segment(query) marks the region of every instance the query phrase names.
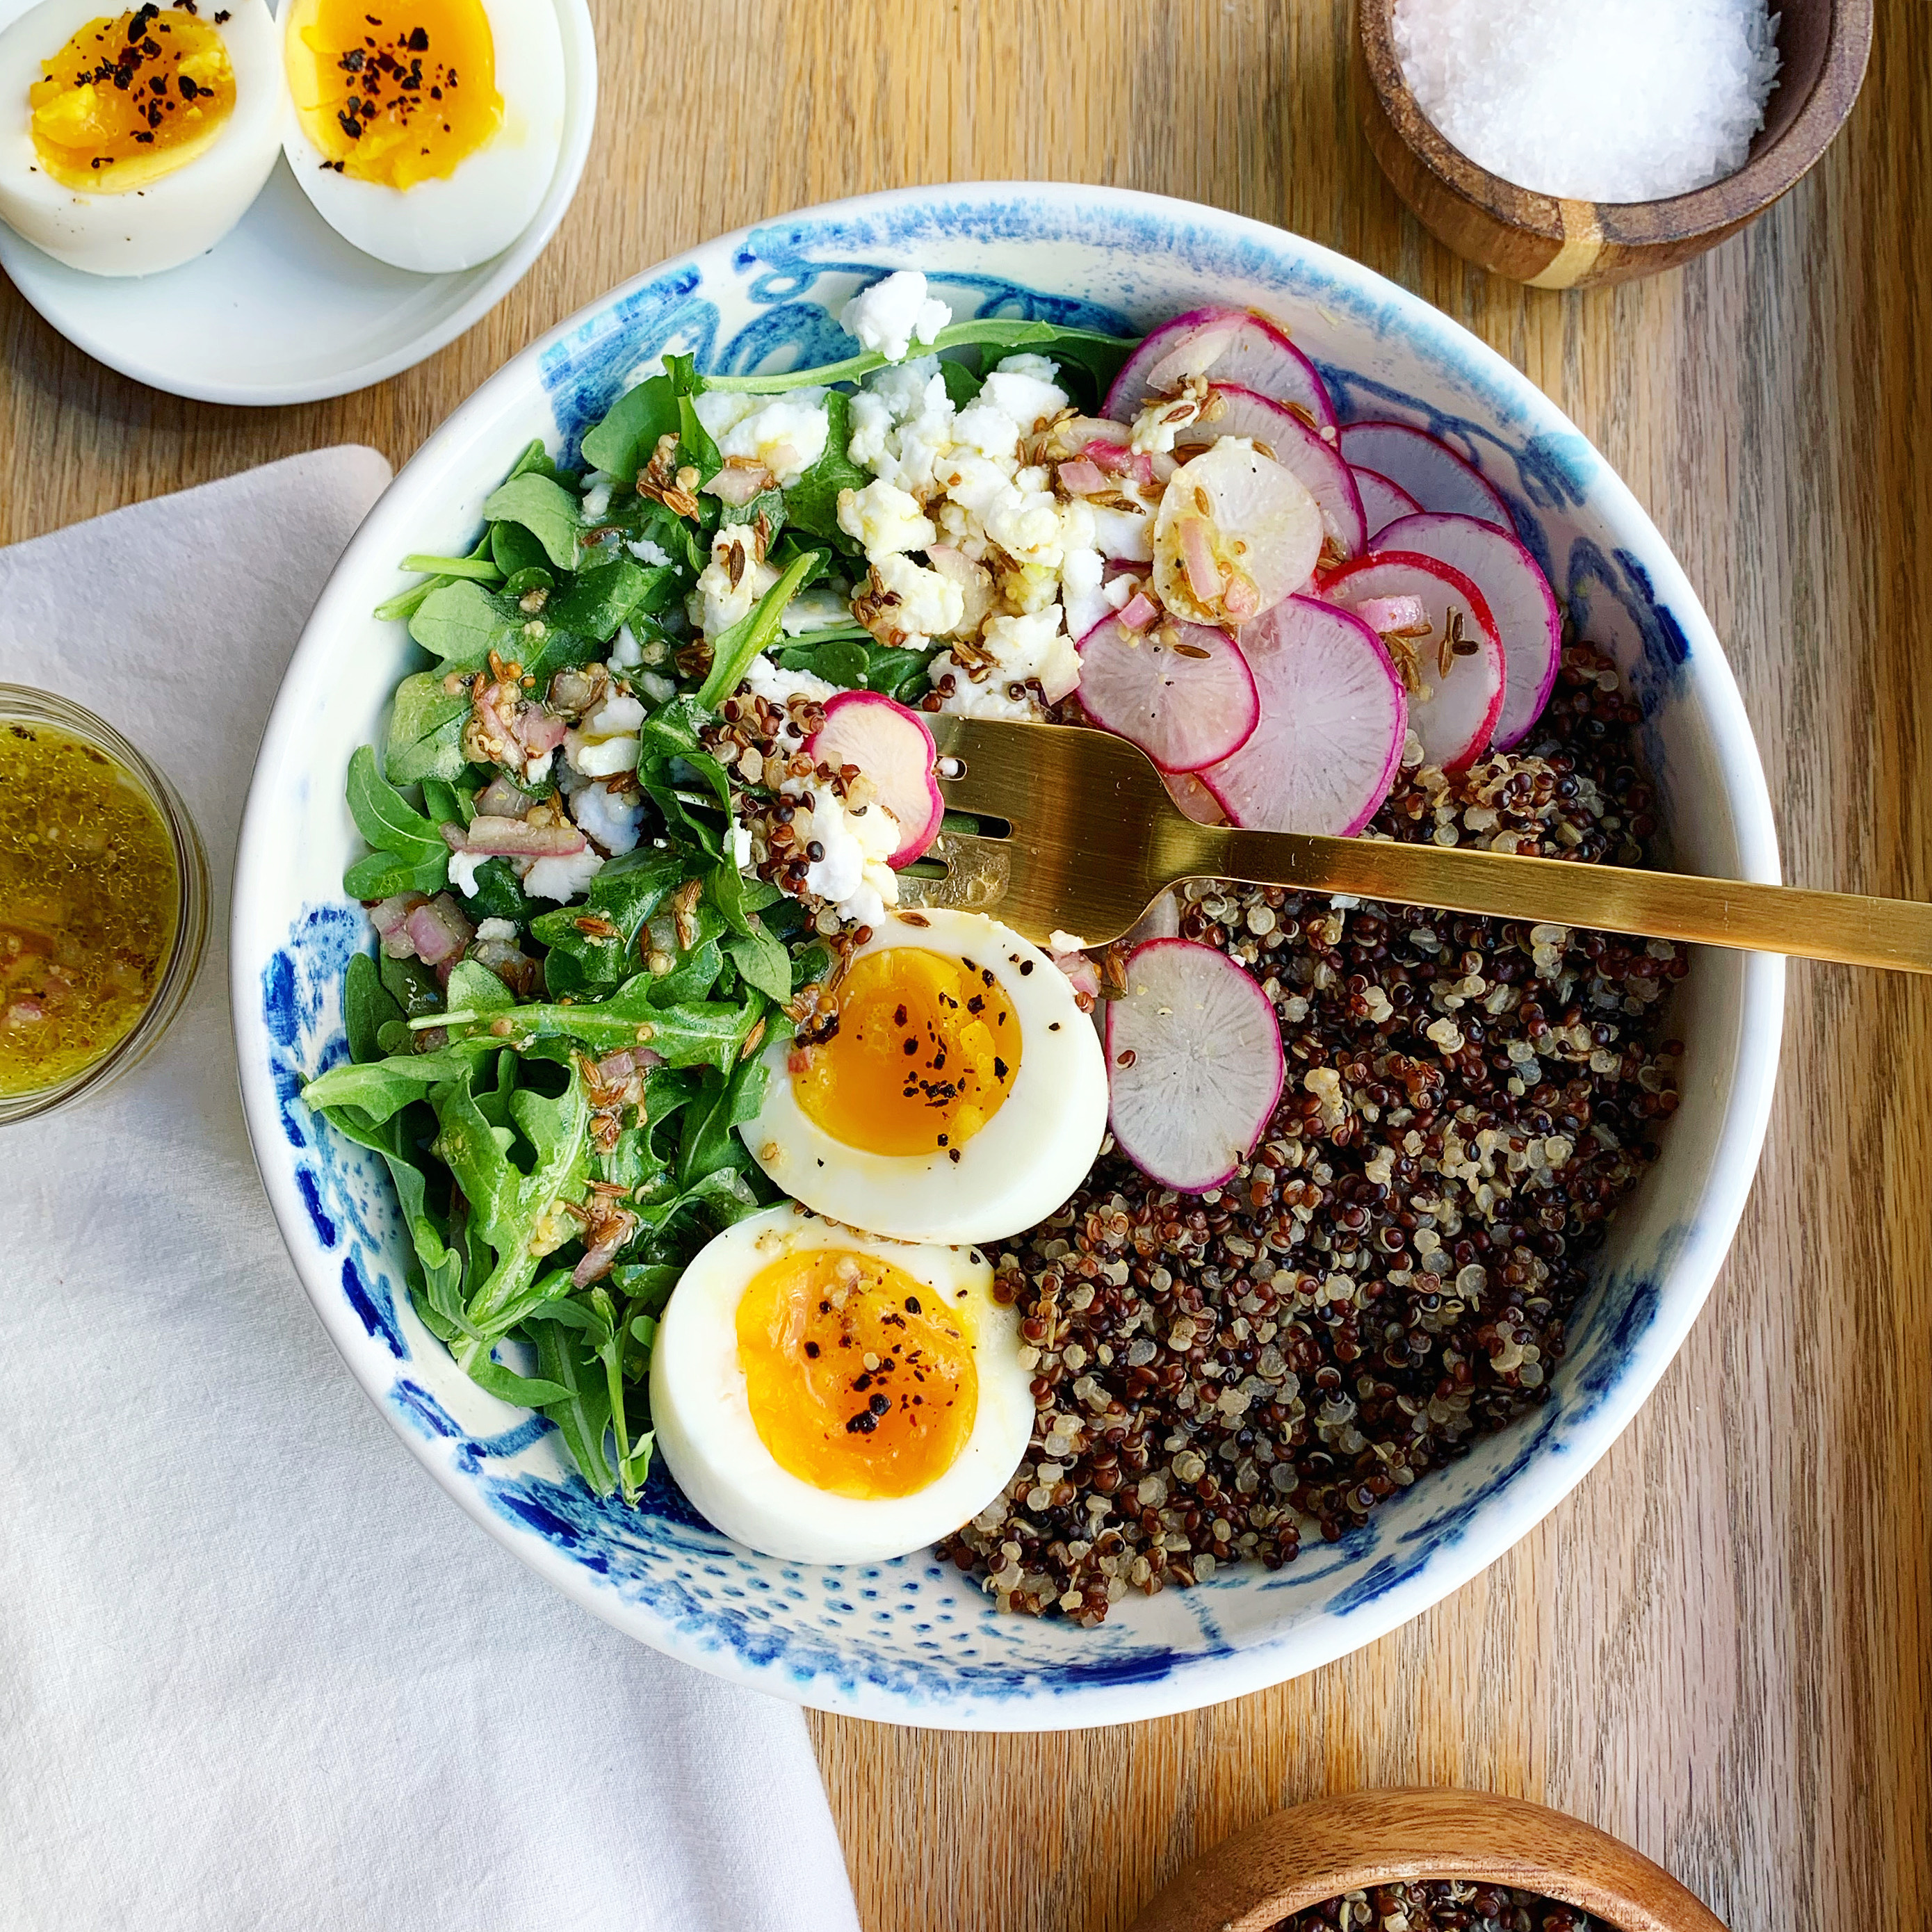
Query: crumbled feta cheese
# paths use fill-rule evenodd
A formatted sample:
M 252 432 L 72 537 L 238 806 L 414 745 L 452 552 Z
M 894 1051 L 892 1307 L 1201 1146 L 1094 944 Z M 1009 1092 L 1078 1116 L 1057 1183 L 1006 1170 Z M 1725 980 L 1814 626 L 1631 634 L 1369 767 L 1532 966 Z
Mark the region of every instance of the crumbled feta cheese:
M 1058 369 L 1051 362 L 1037 356 L 1024 355 L 1004 358 L 986 378 L 981 394 L 982 404 L 1002 412 L 1018 424 L 1023 433 L 1031 434 L 1069 406 L 1069 397 L 1057 382 Z
M 852 399 L 848 454 L 852 462 L 916 494 L 933 487 L 934 464 L 949 448 L 953 437 L 954 413 L 937 358 L 928 357 L 878 372 Z
M 1038 614 L 989 618 L 979 639 L 982 649 L 993 662 L 975 679 L 950 652 L 934 660 L 931 671 L 935 686 L 950 675 L 953 688 L 942 698 L 941 710 L 961 716 L 1025 718 L 1037 716 L 1037 708 L 1026 694 L 1016 696 L 1012 688 L 1036 680 L 1048 703 L 1057 702 L 1078 687 L 1080 661 L 1072 642 L 1061 628 L 1060 610 L 1052 609 Z
M 1137 580 L 1131 572 L 1123 572 L 1105 580 L 1101 587 L 1101 595 L 1108 608 L 1115 612 L 1123 610 L 1132 599 L 1137 587 Z
M 876 563 L 884 556 L 927 548 L 938 539 L 938 531 L 910 494 L 882 479 L 876 479 L 859 491 L 841 490 L 837 513 L 841 528 L 862 545 L 870 561 Z
M 646 715 L 644 706 L 637 698 L 613 688 L 607 693 L 598 709 L 582 720 L 579 728 L 584 737 L 602 739 L 626 734 L 634 734 L 642 727 Z
M 750 864 L 752 850 L 752 836 L 748 827 L 734 820 L 731 826 L 734 864 L 742 871 Z
M 616 638 L 612 646 L 608 662 L 611 666 L 622 672 L 634 670 L 643 664 L 643 652 L 637 638 L 627 622 L 620 625 Z
M 735 392 L 705 391 L 693 400 L 695 412 L 723 456 L 760 462 L 781 487 L 790 488 L 823 455 L 830 430 L 826 389 L 813 386 L 766 398 Z
M 743 524 L 722 525 L 712 536 L 710 561 L 699 577 L 686 604 L 690 620 L 709 638 L 715 638 L 746 616 L 778 578 L 778 571 L 757 558 L 752 526 Z
M 476 928 L 476 938 L 478 940 L 514 941 L 519 936 L 519 930 L 514 922 L 500 918 L 488 918 L 481 922 Z
M 1135 418 L 1130 430 L 1130 447 L 1134 452 L 1165 454 L 1173 452 L 1180 431 L 1198 419 L 1201 412 L 1201 396 L 1192 393 L 1178 397 L 1170 395 L 1154 397 L 1144 404 Z
M 636 560 L 655 568 L 670 567 L 673 560 L 669 553 L 652 539 L 644 538 L 626 542 L 626 548 Z
M 788 636 L 797 636 L 830 628 L 848 625 L 854 620 L 848 595 L 833 585 L 821 584 L 798 593 L 785 608 L 780 617 L 781 632 Z
M 654 704 L 662 704 L 677 694 L 677 686 L 674 678 L 651 670 L 640 670 L 634 675 L 637 687 Z
M 1094 520 L 1096 543 L 1105 555 L 1115 560 L 1143 563 L 1151 562 L 1154 518 L 1150 514 L 1138 511 L 1089 506 Z
M 953 423 L 954 446 L 1008 466 L 1005 473 L 1010 476 L 1016 462 L 1022 425 L 1014 416 L 993 404 L 982 392 L 982 398 L 958 412 Z
M 583 851 L 566 856 L 544 857 L 535 861 L 522 876 L 523 889 L 528 896 L 564 903 L 585 892 L 605 862 L 603 857 L 588 845 Z
M 604 784 L 585 784 L 569 801 L 572 814 L 579 827 L 608 854 L 614 856 L 632 850 L 638 843 L 643 814 L 642 794 L 628 787 L 614 791 Z
M 914 340 L 929 345 L 952 320 L 950 308 L 928 295 L 926 277 L 918 271 L 901 269 L 860 292 L 846 304 L 840 316 L 843 331 L 857 339 L 863 350 L 884 354 L 890 363 L 904 361 Z
M 1067 954 L 1086 951 L 1088 944 L 1084 938 L 1056 928 L 1049 934 L 1049 950 L 1055 954 Z
M 635 770 L 640 759 L 640 742 L 635 736 L 622 735 L 592 740 L 574 728 L 566 735 L 565 752 L 567 761 L 574 770 L 587 778 L 612 776 Z
M 907 634 L 905 648 L 922 649 L 931 638 L 953 634 L 962 628 L 965 612 L 962 586 L 934 571 L 917 565 L 903 555 L 883 557 L 873 566 L 879 590 L 898 600 L 891 614 L 894 628 Z
M 786 670 L 774 664 L 763 652 L 752 658 L 744 675 L 744 684 L 756 695 L 782 709 L 793 696 L 801 696 L 822 704 L 836 694 L 837 687 L 808 671 Z
M 599 470 L 592 470 L 586 478 L 580 505 L 581 514 L 586 522 L 594 524 L 601 521 L 608 512 L 615 478 Z
M 1067 550 L 1060 573 L 1060 596 L 1065 610 L 1066 632 L 1077 642 L 1119 606 L 1109 602 L 1103 580 L 1104 563 L 1099 550 L 1084 548 Z
M 466 852 L 452 853 L 448 862 L 448 874 L 449 882 L 465 896 L 473 896 L 477 889 L 476 872 L 488 855 Z

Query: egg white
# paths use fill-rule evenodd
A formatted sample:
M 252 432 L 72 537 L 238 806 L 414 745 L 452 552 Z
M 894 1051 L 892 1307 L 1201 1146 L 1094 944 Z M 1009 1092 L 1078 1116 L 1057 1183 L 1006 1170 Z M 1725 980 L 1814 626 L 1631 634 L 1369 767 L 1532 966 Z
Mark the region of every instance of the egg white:
M 42 0 L 0 34 L 0 220 L 49 255 L 77 269 L 103 276 L 126 277 L 161 272 L 194 259 L 221 241 L 254 202 L 280 154 L 290 108 L 279 34 L 264 0 L 225 0 L 231 17 L 218 24 L 211 5 L 195 17 L 221 37 L 235 76 L 236 102 L 213 145 L 189 161 L 136 189 L 91 194 L 64 186 L 45 172 L 32 136 L 28 89 L 43 77 L 43 66 L 91 20 L 122 10 L 96 0 Z
M 651 1409 L 657 1447 L 686 1498 L 721 1532 L 756 1551 L 786 1560 L 832 1563 L 881 1561 L 926 1546 L 968 1522 L 1000 1493 L 1028 1451 L 1035 1413 L 1029 1371 L 1020 1366 L 1018 1314 L 992 1299 L 993 1270 L 982 1256 L 967 1249 L 892 1242 L 827 1222 L 786 1202 L 740 1221 L 710 1241 L 684 1272 L 659 1326 L 651 1364 Z M 920 1282 L 956 1317 L 974 1348 L 980 1394 L 973 1428 L 958 1459 L 926 1488 L 906 1496 L 863 1499 L 823 1492 L 780 1466 L 757 1432 L 737 1350 L 736 1311 L 748 1282 L 766 1268 L 793 1252 L 824 1247 L 880 1257 Z
M 509 248 L 535 218 L 556 172 L 562 146 L 566 105 L 562 36 L 553 0 L 482 0 L 494 43 L 496 88 L 503 102 L 502 123 L 490 141 L 461 161 L 452 175 L 399 189 L 335 172 L 291 110 L 284 148 L 297 181 L 323 219 L 353 247 L 394 267 L 422 273 L 449 273 L 476 266 Z M 282 0 L 289 32 L 296 32 L 293 0 Z
M 1066 979 L 1044 952 L 985 914 L 934 909 L 884 921 L 853 958 L 894 947 L 913 947 L 971 962 L 994 974 L 1020 1025 L 1021 1051 L 1006 1100 L 990 1120 L 961 1147 L 956 1162 L 944 1149 L 913 1156 L 880 1154 L 851 1147 L 826 1132 L 799 1105 L 788 1068 L 789 1041 L 767 1049 L 768 1083 L 760 1114 L 742 1130 L 746 1144 L 767 1175 L 789 1195 L 821 1214 L 908 1240 L 990 1243 L 1012 1235 L 1046 1218 L 1072 1196 L 1093 1164 L 1106 1130 L 1108 1095 L 1104 1053 Z

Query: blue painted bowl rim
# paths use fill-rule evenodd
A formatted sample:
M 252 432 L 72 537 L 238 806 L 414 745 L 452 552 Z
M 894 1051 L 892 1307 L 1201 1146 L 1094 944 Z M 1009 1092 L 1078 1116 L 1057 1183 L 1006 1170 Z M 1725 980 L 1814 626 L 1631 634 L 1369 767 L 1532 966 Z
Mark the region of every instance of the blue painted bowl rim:
M 320 1264 L 284 1144 L 256 996 L 262 956 L 248 926 L 248 887 L 274 865 L 268 824 L 278 778 L 278 747 L 299 736 L 302 716 L 292 688 L 296 668 L 328 649 L 334 602 L 346 584 L 394 560 L 371 548 L 385 510 L 413 495 L 437 448 L 512 396 L 542 388 L 544 355 L 670 269 L 706 258 L 731 260 L 755 232 L 796 222 L 821 228 L 923 209 L 992 210 L 1024 203 L 1102 212 L 1184 232 L 1203 230 L 1328 277 L 1396 316 L 1418 355 L 1450 367 L 1471 388 L 1502 400 L 1530 434 L 1589 453 L 1589 497 L 1641 554 L 1659 603 L 1680 617 L 1746 877 L 1775 882 L 1780 872 L 1771 805 L 1750 723 L 1720 643 L 1683 571 L 1634 495 L 1567 417 L 1514 367 L 1447 315 L 1350 258 L 1250 218 L 1136 190 L 1058 183 L 986 182 L 908 188 L 800 210 L 698 245 L 646 271 L 578 310 L 508 362 L 437 427 L 397 476 L 345 552 L 304 632 L 266 729 L 238 847 L 231 914 L 231 995 L 244 1109 L 260 1172 L 291 1256 L 332 1340 L 390 1424 L 442 1486 L 494 1537 L 584 1607 L 641 1640 L 715 1675 L 818 1708 L 924 1727 L 999 1730 L 1062 1729 L 1168 1715 L 1268 1687 L 1357 1649 L 1429 1609 L 1507 1552 L 1570 1492 L 1634 1417 L 1689 1331 L 1720 1268 L 1751 1185 L 1773 1096 L 1783 1018 L 1784 962 L 1764 955 L 1744 960 L 1737 1027 L 1741 1048 L 1697 1220 L 1668 1267 L 1669 1291 L 1643 1349 L 1556 1456 L 1535 1457 L 1472 1511 L 1472 1522 L 1410 1578 L 1342 1613 L 1322 1612 L 1273 1639 L 1181 1658 L 1160 1677 L 1006 1697 L 996 1702 L 909 1702 L 877 1686 L 807 1684 L 695 1641 L 624 1601 L 551 1544 L 512 1528 L 386 1401 L 391 1381 L 374 1371 L 364 1334 L 328 1268 Z

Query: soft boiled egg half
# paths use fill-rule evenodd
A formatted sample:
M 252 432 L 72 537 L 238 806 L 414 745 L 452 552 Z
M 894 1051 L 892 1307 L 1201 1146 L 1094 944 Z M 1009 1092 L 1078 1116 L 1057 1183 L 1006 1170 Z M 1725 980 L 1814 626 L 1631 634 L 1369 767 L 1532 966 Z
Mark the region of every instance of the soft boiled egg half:
M 885 1560 L 929 1544 L 970 1520 L 1000 1492 L 1027 1452 L 1036 1412 L 1015 1311 L 993 1298 L 993 1270 L 981 1255 L 966 1248 L 892 1242 L 824 1220 L 788 1202 L 741 1220 L 710 1242 L 683 1274 L 661 1323 L 651 1360 L 651 1407 L 657 1444 L 684 1494 L 718 1529 L 754 1550 L 780 1558 L 826 1563 Z
M 78 269 L 109 276 L 137 276 L 173 268 L 213 247 L 236 225 L 262 187 L 281 150 L 289 106 L 277 28 L 263 0 L 226 0 L 226 4 L 146 5 L 119 13 L 104 10 L 94 0 L 41 0 L 0 35 L 0 218 L 46 253 Z
M 566 102 L 562 39 L 554 0 L 284 0 L 284 46 L 296 112 L 286 151 L 296 177 L 322 217 L 352 245 L 397 268 L 428 273 L 458 272 L 488 260 L 511 244 L 535 218 L 556 170 L 562 142 Z
M 781 1041 L 768 1050 L 769 1078 L 760 1114 L 742 1130 L 746 1148 L 778 1187 L 816 1212 L 905 1240 L 996 1241 L 1034 1225 L 1064 1204 L 1090 1168 L 1106 1131 L 1108 1089 L 1102 1050 L 1069 981 L 1045 953 L 986 915 L 932 908 L 885 920 L 854 952 L 836 988 L 836 1030 L 814 1045 Z

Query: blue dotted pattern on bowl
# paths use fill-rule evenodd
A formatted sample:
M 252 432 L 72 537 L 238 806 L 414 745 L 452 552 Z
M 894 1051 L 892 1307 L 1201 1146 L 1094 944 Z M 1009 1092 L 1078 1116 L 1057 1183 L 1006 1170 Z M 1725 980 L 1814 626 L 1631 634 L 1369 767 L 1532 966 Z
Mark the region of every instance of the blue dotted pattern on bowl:
M 488 1510 L 646 1615 L 669 1648 L 733 1658 L 743 1674 L 826 1701 L 871 1691 L 910 1714 L 1077 1696 L 1085 1688 L 1153 1681 L 1234 1644 L 1258 1597 L 1292 1598 L 1292 1619 L 1349 1617 L 1402 1586 L 1462 1537 L 1472 1512 L 1541 1458 L 1558 1455 L 1613 1393 L 1634 1345 L 1651 1322 L 1683 1228 L 1598 1286 L 1576 1318 L 1549 1402 L 1470 1460 L 1428 1476 L 1337 1546 L 1315 1545 L 1282 1571 L 1226 1566 L 1210 1583 L 1148 1602 L 1133 1596 L 1098 1630 L 997 1614 L 984 1597 L 928 1552 L 871 1567 L 817 1568 L 753 1556 L 710 1530 L 659 1469 L 637 1510 L 597 1498 L 569 1468 L 544 1419 L 514 1412 L 473 1390 L 409 1308 L 404 1277 L 408 1241 L 380 1160 L 309 1115 L 300 1086 L 345 1054 L 338 993 L 348 957 L 370 940 L 359 910 L 343 904 L 308 908 L 260 977 L 261 1013 L 272 1044 L 280 1119 L 316 1240 L 340 1264 L 344 1302 L 396 1364 L 388 1402 L 400 1422 L 447 1457 Z M 1038 241 L 1058 211 L 1018 198 L 788 222 L 753 231 L 733 260 L 733 302 L 754 313 L 730 332 L 698 266 L 682 263 L 624 296 L 544 352 L 541 365 L 565 454 L 655 355 L 690 352 L 707 369 L 807 366 L 851 352 L 835 316 L 855 287 L 918 259 L 922 240 L 958 229 Z M 1689 653 L 1687 639 L 1634 556 L 1577 539 L 1556 558 L 1538 514 L 1582 502 L 1598 462 L 1581 439 L 1506 434 L 1521 418 L 1514 396 L 1483 370 L 1461 371 L 1503 432 L 1327 362 L 1322 367 L 1345 421 L 1384 416 L 1418 424 L 1448 442 L 1496 484 L 1587 635 L 1621 622 L 1638 648 L 1623 653 L 1647 716 L 1671 694 Z M 1414 327 L 1405 310 L 1253 242 L 1184 233 L 1149 215 L 1112 208 L 1083 216 L 1079 239 L 1106 248 L 1183 255 L 1197 274 L 1284 283 L 1375 336 Z M 1136 328 L 1132 290 L 1120 287 L 1121 307 L 1058 297 L 993 274 L 936 276 L 934 286 L 958 312 L 1035 316 L 1122 333 Z M 501 1414 L 500 1428 L 459 1419 L 456 1408 Z

